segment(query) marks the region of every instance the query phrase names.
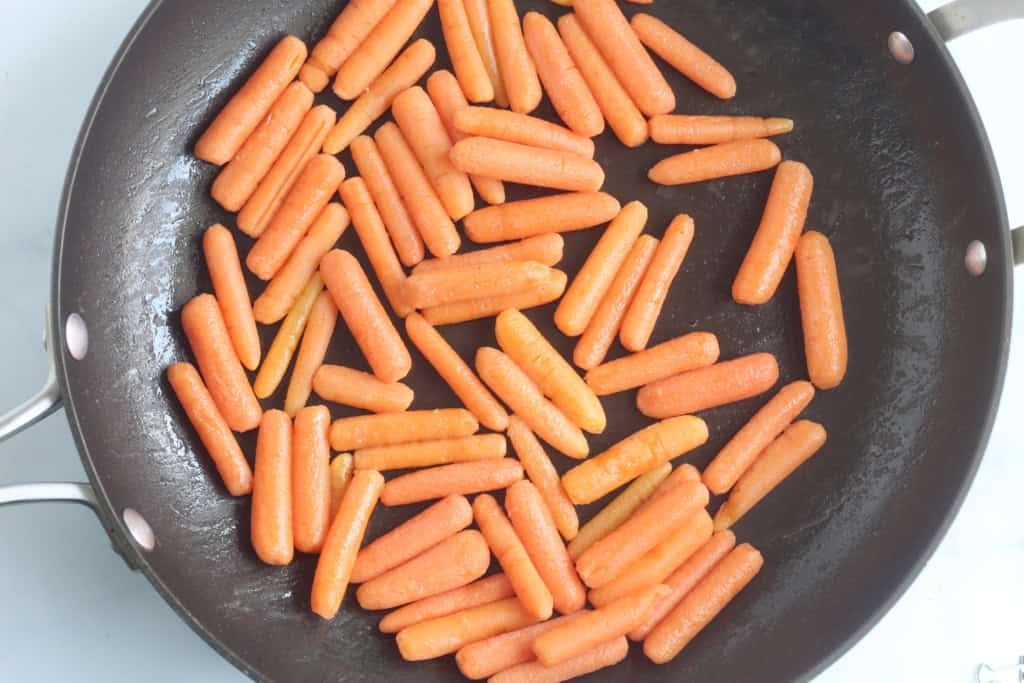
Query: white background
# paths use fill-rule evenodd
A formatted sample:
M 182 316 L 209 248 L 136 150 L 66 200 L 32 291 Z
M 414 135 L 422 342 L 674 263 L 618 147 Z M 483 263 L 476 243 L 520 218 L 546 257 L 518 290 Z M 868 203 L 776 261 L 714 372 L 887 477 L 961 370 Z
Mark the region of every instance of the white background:
M 45 362 L 40 343 L 48 289 L 53 227 L 67 162 L 83 115 L 108 61 L 144 5 L 144 0 L 62 0 L 58 2 L 0 0 L 4 37 L 0 44 L 0 350 L 0 411 L 33 392 L 44 378 Z M 95 518 L 83 507 L 40 506 L 0 509 L 0 680 L 170 681 L 240 681 L 243 677 L 211 650 L 178 619 L 140 575 L 132 573 L 111 550 Z M 1008 664 L 1024 653 L 1024 518 L 1020 508 L 1024 483 L 1024 267 L 1016 273 L 1015 341 L 1002 406 L 985 460 L 964 507 L 941 547 L 904 597 L 869 635 L 818 679 L 821 683 L 860 683 L 867 681 L 973 682 L 978 663 Z M 1007 198 L 1011 224 L 1024 224 L 1024 140 L 1019 123 L 1024 104 L 1021 75 L 1024 22 L 1015 22 L 961 39 L 951 47 L 979 106 L 994 147 Z M 59 415 L 0 447 L 0 484 L 29 481 L 85 479 L 64 418 Z M 941 0 L 919 0 L 925 11 L 939 6 Z

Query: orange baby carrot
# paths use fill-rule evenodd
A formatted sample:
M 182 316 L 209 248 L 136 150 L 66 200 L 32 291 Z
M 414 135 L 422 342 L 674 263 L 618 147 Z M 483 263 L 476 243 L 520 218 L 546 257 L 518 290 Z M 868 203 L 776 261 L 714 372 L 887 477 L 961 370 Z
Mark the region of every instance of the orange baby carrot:
M 275 392 L 281 383 L 302 336 L 309 317 L 323 287 L 319 273 L 314 273 L 279 328 L 262 364 L 253 382 L 253 390 L 257 398 L 267 398 Z
M 254 238 L 259 237 L 274 216 L 309 161 L 317 152 L 336 119 L 335 111 L 325 104 L 315 107 L 308 112 L 297 130 L 263 179 L 238 214 L 237 225 L 242 232 Z
M 338 613 L 348 585 L 352 569 L 370 517 L 384 485 L 383 477 L 379 472 L 363 470 L 356 472 L 347 487 L 340 506 L 333 519 L 316 567 L 311 594 L 311 605 L 313 612 L 326 619 L 331 619 Z
M 393 479 L 388 482 L 382 495 L 382 502 L 389 507 L 435 499 L 455 493 L 466 495 L 505 488 L 523 477 L 521 464 L 509 458 L 502 458 L 450 464 L 419 470 Z
M 402 299 L 401 290 L 405 277 L 405 273 L 392 245 L 380 214 L 375 205 L 365 182 L 362 178 L 352 178 L 342 183 L 340 190 L 342 199 L 352 218 L 353 225 L 392 310 L 399 317 L 406 317 L 412 310 Z
M 773 142 L 763 139 L 730 142 L 702 148 L 668 157 L 659 162 L 649 170 L 648 177 L 652 182 L 662 185 L 673 185 L 690 184 L 715 179 L 753 173 L 769 169 L 779 164 L 781 160 L 781 151 Z
M 376 376 L 385 383 L 397 382 L 408 374 L 411 368 L 411 359 L 405 345 L 373 290 L 360 265 L 350 253 L 337 249 L 328 253 L 321 262 L 321 271 L 325 283 L 348 328 Z
M 387 13 L 338 69 L 333 88 L 335 94 L 344 101 L 354 99 L 366 91 L 382 74 L 417 29 L 435 0 L 399 0 Z
M 461 587 L 419 600 L 399 608 L 386 615 L 379 623 L 379 628 L 382 633 L 396 633 L 408 627 L 418 623 L 471 608 L 488 604 L 513 597 L 514 592 L 510 583 L 504 574 L 496 574 Z
M 210 294 L 202 294 L 195 297 L 186 304 L 181 313 L 181 322 L 204 382 L 218 410 L 233 431 L 244 432 L 256 428 L 260 423 L 262 411 L 233 347 L 216 299 Z
M 606 416 L 600 401 L 589 387 L 527 317 L 514 308 L 500 313 L 496 320 L 496 337 L 500 346 L 537 386 L 569 419 L 586 431 L 597 434 L 603 432 L 607 424 Z
M 428 308 L 422 311 L 423 318 L 434 325 L 451 324 L 495 316 L 499 313 L 510 308 L 527 309 L 550 303 L 556 300 L 564 293 L 567 283 L 567 275 L 561 270 L 551 270 L 546 278 L 532 289 L 509 294 L 475 299 Z
M 819 424 L 804 419 L 792 424 L 762 452 L 736 483 L 727 500 L 716 513 L 714 521 L 716 530 L 727 529 L 740 520 L 743 516 L 803 463 L 820 450 L 827 440 L 826 430 Z
M 231 160 L 264 118 L 275 102 L 295 77 L 306 58 L 307 49 L 304 43 L 294 36 L 286 36 L 275 47 L 238 92 L 231 99 L 205 131 L 197 142 L 194 150 L 197 157 L 214 165 L 222 165 Z
M 775 357 L 767 353 L 757 353 L 686 372 L 646 385 L 638 392 L 637 405 L 640 411 L 649 417 L 657 419 L 694 413 L 746 399 L 768 391 L 778 381 L 779 369 Z
M 450 158 L 455 167 L 463 172 L 497 178 L 504 181 L 568 191 L 598 191 L 604 183 L 605 174 L 601 166 L 594 160 L 558 150 L 553 150 L 488 138 L 472 137 L 460 141 L 452 147 Z
M 261 353 L 259 338 L 247 287 L 242 270 L 234 238 L 224 226 L 216 224 L 206 230 L 203 239 L 203 251 L 213 286 L 232 345 L 239 359 L 247 369 L 254 370 L 258 367 Z
M 461 242 L 458 232 L 433 189 L 427 176 L 416 159 L 409 145 L 396 125 L 390 122 L 382 125 L 375 134 L 375 141 L 406 207 L 409 211 L 428 250 L 436 257 L 449 256 L 457 251 Z
M 227 210 L 235 213 L 242 208 L 279 156 L 313 104 L 313 93 L 301 83 L 292 82 L 273 105 L 257 129 L 251 134 L 232 159 L 218 174 L 211 187 L 211 197 Z
M 463 4 L 471 32 L 494 92 L 494 101 L 497 106 L 505 108 L 509 106 L 507 93 L 499 71 L 499 67 L 494 45 L 488 6 L 488 0 L 464 0 Z
M 332 24 L 327 33 L 314 47 L 306 63 L 299 72 L 299 79 L 315 92 L 321 92 L 338 69 L 361 43 L 394 5 L 396 0 L 350 0 Z
M 748 544 L 742 544 L 734 549 L 700 581 L 644 640 L 644 652 L 654 663 L 666 663 L 675 657 L 754 577 L 763 565 L 761 553 Z
M 541 577 L 521 540 L 498 503 L 491 495 L 481 495 L 476 498 L 473 504 L 474 519 L 487 540 L 488 544 L 512 585 L 518 599 L 529 615 L 535 620 L 546 620 L 551 616 L 553 608 L 553 598 L 549 589 Z
M 766 118 L 743 116 L 702 116 L 680 115 L 658 115 L 649 120 L 651 139 L 660 144 L 712 145 L 741 140 L 768 137 L 788 133 L 793 130 L 794 124 L 791 119 L 779 118 Z
M 285 399 L 285 412 L 293 417 L 306 404 L 313 386 L 313 378 L 317 369 L 322 364 L 335 329 L 337 318 L 337 310 L 328 292 L 322 290 L 317 296 L 309 315 L 296 358 Z
M 403 383 L 384 383 L 372 374 L 337 365 L 321 365 L 314 374 L 312 386 L 317 395 L 327 401 L 379 413 L 396 413 L 405 411 L 413 401 L 414 391 Z
M 578 533 L 579 521 L 575 508 L 562 489 L 558 473 L 553 464 L 534 434 L 520 417 L 513 416 L 508 423 L 508 437 L 531 482 L 537 487 L 549 511 L 560 534 L 567 540 L 573 539 Z
M 814 183 L 810 168 L 799 162 L 787 161 L 780 164 L 775 176 L 760 224 L 745 258 L 738 272 L 732 288 L 733 299 L 738 303 L 750 305 L 767 303 L 774 294 L 785 272 L 794 253 L 805 223 Z
M 639 511 L 659 498 L 667 492 L 686 482 L 695 481 L 701 481 L 701 472 L 687 462 L 676 467 L 658 486 L 653 492 L 650 497 L 641 504 L 637 509 Z
M 630 23 L 637 36 L 644 45 L 689 79 L 710 93 L 721 99 L 730 99 L 735 96 L 737 88 L 735 79 L 727 69 L 709 55 L 659 19 L 645 13 L 638 13 L 633 16 Z
M 536 637 L 583 614 L 583 612 L 577 612 L 571 615 L 559 617 L 472 643 L 460 649 L 457 653 L 455 659 L 460 672 L 467 678 L 475 680 L 487 678 L 497 673 L 536 660 L 531 646 Z
M 646 142 L 648 135 L 647 122 L 596 46 L 583 30 L 575 14 L 569 13 L 560 17 L 557 22 L 560 35 L 572 59 L 590 90 L 608 124 L 621 142 L 628 147 L 636 147 Z
M 703 472 L 703 481 L 712 493 L 720 495 L 726 493 L 757 458 L 759 454 L 789 426 L 811 401 L 815 394 L 814 385 L 805 381 L 797 381 L 785 386 L 748 421 L 744 426 L 719 452 Z
M 463 137 L 477 136 L 498 139 L 521 144 L 562 151 L 593 159 L 595 149 L 593 141 L 564 127 L 537 117 L 493 108 L 468 106 L 455 113 L 454 124 Z
M 535 236 L 550 232 L 557 233 L 586 229 L 610 221 L 619 213 L 621 206 L 615 198 L 606 193 L 581 192 L 561 194 L 506 203 L 500 206 L 487 207 L 473 212 L 464 219 L 466 234 L 473 241 L 479 243 L 498 242 Z
M 330 520 L 334 518 L 340 505 L 347 487 L 350 482 L 354 472 L 353 461 L 352 455 L 347 453 L 343 453 L 335 456 L 330 465 L 331 498 L 330 509 Z
M 584 504 L 594 501 L 630 480 L 704 444 L 708 438 L 708 428 L 702 419 L 691 416 L 683 416 L 651 425 L 622 440 L 603 453 L 579 465 L 563 475 L 562 483 L 571 500 L 577 504 Z
M 650 265 L 622 321 L 620 332 L 620 340 L 624 348 L 634 352 L 643 350 L 647 345 L 659 317 L 669 290 L 685 258 L 694 237 L 694 221 L 689 215 L 680 215 L 673 220 L 661 241 Z
M 363 469 L 391 470 L 427 467 L 462 462 L 502 458 L 506 455 L 507 445 L 503 434 L 484 434 L 462 437 L 454 439 L 375 447 L 357 450 L 355 456 L 356 468 Z
M 197 370 L 190 363 L 176 363 L 167 370 L 167 379 L 201 440 L 230 494 L 234 496 L 242 496 L 251 492 L 253 475 L 248 463 L 228 425 L 217 409 Z
M 296 246 L 336 191 L 345 175 L 345 168 L 334 156 L 319 155 L 310 160 L 272 220 L 261 234 L 249 252 L 245 262 L 249 270 L 262 280 L 270 280 L 285 263 Z
M 476 432 L 479 426 L 472 413 L 463 409 L 444 409 L 440 410 L 411 411 L 406 413 L 370 415 L 338 419 L 332 425 L 330 435 L 332 447 L 337 452 L 363 448 L 467 436 Z
M 252 492 L 251 521 L 251 538 L 253 547 L 257 555 L 264 563 L 272 565 L 287 565 L 292 561 L 294 553 L 293 547 L 291 462 L 292 458 L 292 424 L 287 415 L 277 409 L 266 412 L 261 421 L 257 441 Z
M 524 627 L 537 621 L 523 606 L 518 598 L 509 598 L 488 604 L 469 608 L 452 614 L 424 621 L 404 629 L 398 633 L 396 641 L 401 655 L 406 661 L 420 661 L 439 657 L 456 652 L 466 645 L 497 635 Z
M 489 679 L 489 683 L 558 683 L 592 673 L 604 668 L 613 666 L 623 661 L 629 653 L 628 642 L 625 637 L 619 636 L 553 666 L 546 666 L 539 662 L 527 662 L 502 671 Z
M 298 411 L 294 421 L 292 435 L 292 468 L 291 472 L 292 500 L 292 523 L 295 548 L 301 552 L 316 553 L 320 551 L 330 524 L 330 500 L 331 496 L 330 455 L 328 436 L 330 417 L 328 409 L 323 406 L 311 406 Z
M 468 501 L 464 496 L 452 494 L 444 498 L 365 546 L 358 554 L 350 579 L 354 583 L 362 583 L 375 578 L 409 561 L 469 526 L 473 520 L 473 513 Z
M 512 411 L 520 416 L 539 437 L 567 456 L 579 459 L 585 458 L 589 453 L 589 446 L 580 428 L 574 424 L 552 403 L 545 398 L 539 388 L 507 355 L 496 349 L 482 346 L 476 354 L 476 368 L 481 378 Z
M 428 259 L 423 261 L 413 269 L 413 275 L 449 268 L 488 264 L 530 261 L 548 266 L 554 266 L 562 260 L 564 248 L 564 238 L 558 233 L 549 233 L 528 238 L 508 244 L 450 256 L 442 259 Z
M 847 339 L 839 284 L 834 254 L 827 237 L 818 232 L 810 231 L 801 236 L 796 248 L 795 259 L 806 357 L 809 375 L 813 383 L 820 389 L 830 389 L 840 385 L 846 373 L 848 357 Z
M 471 102 L 488 102 L 494 99 L 494 88 L 485 65 L 484 60 L 476 44 L 463 0 L 438 0 L 438 9 L 446 45 L 460 88 Z
M 648 212 L 647 207 L 638 201 L 628 203 L 610 224 L 590 254 L 558 306 L 554 318 L 556 326 L 567 336 L 578 336 L 583 333 L 626 259 L 632 246 L 643 230 L 647 220 Z
M 462 266 L 414 274 L 406 279 L 401 290 L 401 296 L 406 303 L 418 309 L 422 309 L 469 300 L 496 296 L 533 289 L 548 278 L 551 269 L 540 264 L 531 262 L 509 262 Z
M 526 47 L 517 11 L 513 0 L 487 0 L 487 4 L 494 48 L 498 67 L 512 111 L 523 113 L 528 113 L 534 110 L 540 103 L 543 93 L 536 69 Z
M 415 84 L 433 64 L 436 56 L 435 48 L 428 40 L 420 39 L 411 44 L 358 98 L 342 115 L 324 140 L 323 151 L 329 154 L 337 154 L 345 149 L 375 121 L 387 111 L 398 94 Z
M 694 332 L 665 342 L 640 352 L 611 361 L 590 370 L 585 378 L 589 386 L 600 396 L 613 394 L 657 381 L 674 375 L 714 364 L 719 358 L 719 345 L 716 335 L 704 332 Z
M 643 46 L 614 0 L 580 0 L 574 3 L 575 15 L 587 34 L 597 45 L 605 59 L 638 108 L 647 116 L 671 112 L 675 108 L 676 100 L 671 88 Z

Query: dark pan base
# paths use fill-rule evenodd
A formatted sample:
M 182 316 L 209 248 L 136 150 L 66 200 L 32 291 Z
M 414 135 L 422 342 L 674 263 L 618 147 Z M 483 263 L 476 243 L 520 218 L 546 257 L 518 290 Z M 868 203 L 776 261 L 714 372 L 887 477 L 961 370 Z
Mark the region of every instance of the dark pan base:
M 907 1 L 867 0 L 858 3 L 720 0 L 648 6 L 735 70 L 740 96 L 722 103 L 671 73 L 681 112 L 780 115 L 796 119 L 796 132 L 779 140 L 786 157 L 808 162 L 818 178 L 808 226 L 829 234 L 838 256 L 852 350 L 849 377 L 839 389 L 818 396 L 807 415 L 829 427 L 829 445 L 737 527 L 738 536 L 762 549 L 767 561 L 761 576 L 672 664 L 656 668 L 635 649 L 626 663 L 593 677 L 601 681 L 779 681 L 807 679 L 846 649 L 893 603 L 936 545 L 969 485 L 988 435 L 1006 361 L 1010 303 L 1008 235 L 995 172 L 977 117 L 945 50 Z M 104 83 L 73 160 L 58 233 L 55 279 L 55 327 L 73 311 L 82 314 L 90 331 L 89 354 L 83 361 L 60 359 L 68 416 L 110 525 L 123 538 L 119 514 L 126 505 L 139 510 L 156 531 L 154 552 L 128 551 L 168 601 L 204 637 L 253 678 L 278 681 L 457 680 L 451 659 L 414 665 L 401 662 L 391 639 L 375 632 L 379 615 L 360 611 L 350 596 L 339 618 L 326 623 L 308 611 L 314 560 L 304 556 L 284 570 L 261 566 L 248 544 L 249 503 L 228 498 L 163 379 L 165 367 L 188 356 L 177 313 L 190 296 L 211 288 L 200 257 L 200 232 L 213 221 L 234 222 L 206 196 L 215 170 L 188 154 L 199 132 L 283 31 L 316 38 L 338 10 L 338 2 L 179 0 L 150 8 Z M 644 179 L 647 167 L 676 149 L 651 145 L 628 151 L 607 133 L 599 140 L 598 157 L 610 174 L 606 189 L 622 200 L 642 199 L 651 209 L 650 232 L 658 236 L 678 211 L 694 215 L 698 235 L 652 341 L 699 329 L 718 333 L 725 358 L 761 350 L 778 354 L 785 382 L 805 376 L 793 273 L 770 304 L 753 310 L 732 304 L 728 289 L 758 221 L 771 180 L 770 172 L 679 188 L 658 188 Z M 687 459 L 702 467 L 764 400 L 758 399 L 707 412 L 712 442 Z M 590 443 L 595 453 L 644 425 L 629 392 L 606 400 L 610 428 Z M 417 409 L 458 405 L 451 393 L 418 355 L 412 377 Z M 444 329 L 464 356 L 493 341 L 492 321 Z M 885 50 L 887 34 L 904 30 L 918 49 L 913 66 L 896 65 Z M 983 278 L 971 278 L 963 267 L 963 250 L 973 238 L 987 243 L 990 266 Z M 600 234 L 593 230 L 568 236 L 565 267 L 576 270 Z M 366 367 L 342 326 L 330 354 L 331 361 Z M 573 344 L 553 330 L 550 307 L 529 314 L 568 356 Z M 379 509 L 368 533 L 372 538 L 414 511 Z M 547 1 L 517 3 L 553 16 L 562 10 Z M 421 32 L 442 47 L 435 14 Z M 363 254 L 350 229 L 342 245 Z M 254 437 L 242 439 L 251 454 Z

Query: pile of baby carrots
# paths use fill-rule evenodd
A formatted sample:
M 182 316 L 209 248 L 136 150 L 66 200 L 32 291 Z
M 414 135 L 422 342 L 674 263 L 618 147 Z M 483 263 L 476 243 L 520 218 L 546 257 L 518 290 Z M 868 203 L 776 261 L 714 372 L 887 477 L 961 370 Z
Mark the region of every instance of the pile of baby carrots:
M 838 387 L 846 372 L 847 346 L 835 259 L 827 237 L 804 228 L 813 188 L 812 172 L 765 138 L 793 130 L 788 118 L 678 116 L 674 95 L 651 53 L 719 99 L 735 97 L 738 85 L 728 70 L 661 20 L 639 12 L 628 21 L 614 0 L 579 0 L 554 23 L 536 11 L 520 17 L 513 0 L 436 0 L 453 72 L 433 71 L 435 45 L 413 37 L 435 0 L 351 0 L 312 51 L 292 35 L 281 40 L 199 138 L 194 154 L 221 168 L 210 191 L 214 200 L 237 215 L 237 229 L 255 240 L 243 263 L 266 287 L 252 301 L 233 232 L 220 224 L 206 229 L 202 245 L 214 292 L 189 300 L 180 316 L 196 365 L 179 363 L 168 369 L 168 380 L 232 496 L 251 495 L 251 542 L 258 557 L 269 566 L 290 564 L 296 552 L 320 555 L 311 591 L 311 609 L 327 620 L 337 615 L 350 582 L 362 609 L 391 610 L 379 623 L 409 662 L 452 654 L 465 677 L 505 682 L 566 680 L 620 662 L 633 639 L 656 664 L 672 660 L 756 575 L 764 562 L 756 548 L 738 541 L 730 528 L 826 443 L 824 426 L 798 418 L 819 390 Z M 697 230 L 692 217 L 678 214 L 659 238 L 644 233 L 649 209 L 601 192 L 605 177 L 592 141 L 607 126 L 624 146 L 646 143 L 700 146 L 657 163 L 648 173 L 652 182 L 677 185 L 777 168 L 760 225 L 732 287 L 734 301 L 755 307 L 771 300 L 790 262 L 795 261 L 809 379 L 781 387 L 702 471 L 672 461 L 706 444 L 709 426 L 696 413 L 767 393 L 779 382 L 779 364 L 769 352 L 721 361 L 716 335 L 696 331 L 648 346 Z M 593 457 L 586 435 L 604 433 L 608 422 L 600 397 L 637 389 L 636 408 L 653 423 Z M 464 407 L 414 411 L 415 388 L 403 383 L 413 363 L 407 339 L 449 385 Z M 480 345 L 473 359 L 462 359 L 438 327 L 492 316 L 496 346 Z M 561 233 L 606 225 L 602 235 L 578 273 L 557 270 L 565 249 Z M 374 508 L 437 501 L 367 545 L 363 537 Z M 579 338 L 570 364 L 522 311 L 556 301 L 554 324 L 563 335 Z M 371 371 L 324 363 L 340 317 Z M 354 254 L 334 247 L 351 222 L 384 295 L 382 302 Z M 506 182 L 561 191 L 534 199 L 506 202 Z M 621 489 L 617 496 L 582 527 L 575 509 Z M 312 396 L 367 412 L 334 421 L 326 405 L 308 405 Z M 234 435 L 259 428 L 253 468 Z M 530 116 L 546 94 L 564 125 Z M 262 408 L 291 369 L 283 410 Z M 313 100 L 332 80 L 344 112 Z M 262 352 L 257 325 L 280 325 L 270 348 Z M 575 463 L 562 476 L 544 444 Z M 337 154 L 349 149 L 359 177 L 349 177 Z M 476 243 L 501 245 L 462 252 L 462 235 Z M 712 518 L 708 510 L 712 495 L 728 495 Z M 606 360 L 617 338 L 626 355 Z M 502 572 L 487 577 L 493 554 Z M 393 120 L 366 131 L 389 110 Z

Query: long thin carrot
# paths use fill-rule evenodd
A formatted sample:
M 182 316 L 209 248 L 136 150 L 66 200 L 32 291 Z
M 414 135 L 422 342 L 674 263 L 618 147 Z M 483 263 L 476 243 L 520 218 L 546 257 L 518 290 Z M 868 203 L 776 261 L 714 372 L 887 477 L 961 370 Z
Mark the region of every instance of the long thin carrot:
M 593 159 L 595 148 L 593 141 L 562 126 L 534 116 L 486 107 L 467 107 L 456 112 L 454 124 L 464 137 L 473 136 L 492 138 L 528 145 L 563 151 Z
M 464 0 L 464 5 L 471 31 L 476 45 L 483 61 L 493 87 L 495 104 L 500 107 L 509 107 L 507 94 L 500 73 L 492 35 L 490 18 L 486 0 Z
M 509 598 L 492 603 L 469 608 L 444 616 L 424 621 L 401 630 L 396 639 L 400 654 L 406 661 L 419 661 L 432 659 L 453 653 L 471 643 L 524 627 L 537 621 L 524 607 L 518 598 Z
M 648 176 L 652 182 L 662 185 L 673 185 L 690 184 L 715 179 L 753 173 L 766 170 L 778 165 L 781 160 L 781 151 L 773 142 L 763 139 L 756 139 L 723 143 L 675 155 L 662 160 L 650 169 Z
M 323 291 L 317 297 L 309 314 L 296 357 L 285 399 L 285 412 L 293 417 L 306 403 L 312 390 L 314 374 L 323 362 L 335 328 L 338 314 L 329 292 Z
M 604 170 L 596 161 L 570 153 L 488 138 L 471 137 L 460 141 L 452 147 L 450 158 L 455 167 L 464 172 L 522 184 L 571 191 L 598 191 L 606 180 Z
M 613 666 L 623 661 L 629 653 L 628 643 L 625 637 L 621 636 L 603 643 L 554 666 L 546 666 L 539 662 L 528 662 L 500 672 L 489 679 L 489 683 L 558 683 L 596 672 L 604 668 Z
M 484 60 L 476 44 L 463 0 L 438 0 L 438 9 L 447 50 L 461 89 L 469 100 L 475 102 L 488 102 L 494 99 L 494 88 L 486 68 Z
M 354 474 L 353 459 L 352 455 L 348 453 L 341 453 L 334 457 L 330 465 L 331 498 L 330 511 L 330 519 L 333 520 L 342 501 L 344 493 Z
M 423 261 L 412 270 L 414 275 L 444 269 L 476 265 L 530 261 L 553 267 L 562 260 L 564 248 L 564 238 L 558 233 L 546 233 L 508 244 L 455 255 L 440 259 L 428 259 Z
M 793 130 L 794 123 L 791 119 L 781 118 L 765 118 L 745 116 L 703 116 L 681 115 L 660 115 L 651 118 L 649 122 L 651 138 L 654 142 L 662 144 L 712 145 L 741 140 L 768 137 L 789 133 Z
M 382 502 L 389 507 L 430 500 L 456 493 L 466 495 L 505 488 L 522 478 L 523 470 L 518 462 L 509 458 L 500 458 L 450 464 L 423 469 L 393 479 L 388 482 L 382 495 Z
M 499 242 L 530 237 L 551 232 L 558 233 L 586 229 L 610 221 L 619 213 L 621 206 L 615 198 L 606 193 L 583 192 L 562 194 L 506 203 L 500 206 L 487 207 L 473 212 L 464 219 L 464 227 L 468 238 L 477 243 Z
M 504 574 L 496 574 L 464 586 L 416 601 L 392 611 L 380 621 L 379 628 L 382 633 L 396 633 L 408 627 L 418 623 L 471 608 L 488 604 L 513 597 L 514 593 L 511 584 Z
M 686 372 L 645 385 L 637 394 L 637 405 L 640 411 L 649 417 L 659 419 L 694 413 L 746 399 L 768 391 L 778 381 L 779 369 L 775 357 L 767 353 L 757 353 Z
M 813 383 L 820 389 L 830 389 L 840 385 L 846 373 L 848 360 L 848 346 L 838 277 L 834 253 L 827 237 L 817 231 L 809 231 L 800 238 L 795 253 L 795 257 L 804 341 L 805 353 L 809 375 Z
M 292 432 L 292 469 L 291 474 L 292 498 L 292 525 L 295 549 L 309 554 L 319 552 L 328 531 L 331 519 L 330 512 L 331 487 L 330 468 L 330 450 L 328 440 L 330 417 L 328 409 L 323 406 L 312 406 L 300 410 L 295 417 Z
M 303 290 L 279 328 L 253 383 L 253 391 L 258 398 L 267 398 L 275 392 L 282 381 L 297 347 L 315 303 L 324 286 L 319 273 L 315 273 Z
M 291 469 L 292 465 L 291 420 L 281 410 L 266 411 L 262 419 L 257 440 L 251 508 L 251 538 L 253 547 L 257 555 L 264 563 L 272 565 L 288 565 L 294 557 L 292 517 L 292 498 Z
M 496 434 L 484 434 L 437 441 L 426 441 L 409 444 L 376 447 L 358 450 L 355 454 L 356 467 L 362 469 L 390 470 L 429 467 L 454 463 L 503 458 L 506 454 L 507 446 L 504 435 Z
M 488 0 L 487 4 L 495 53 L 502 81 L 512 110 L 521 113 L 529 113 L 538 106 L 543 96 L 543 91 L 534 65 L 525 44 L 518 14 L 513 0 Z
M 634 354 L 623 357 L 591 369 L 585 378 L 589 386 L 600 396 L 613 394 L 654 382 L 674 375 L 714 364 L 719 358 L 719 345 L 716 335 L 704 332 L 694 332 L 662 343 Z
M 685 76 L 710 93 L 722 99 L 730 99 L 735 96 L 737 89 L 736 81 L 729 71 L 709 55 L 659 19 L 644 13 L 633 14 L 630 24 L 638 37 L 643 44 Z
M 406 303 L 418 309 L 482 298 L 491 297 L 533 289 L 548 278 L 551 269 L 540 264 L 531 262 L 510 262 L 506 263 L 487 263 L 478 265 L 460 266 L 430 272 L 414 274 L 406 279 L 402 286 L 401 295 Z
M 203 237 L 203 252 L 216 296 L 230 337 L 238 358 L 247 369 L 254 370 L 258 367 L 260 358 L 260 342 L 252 307 L 233 236 L 223 225 L 215 224 L 207 229 Z
M 396 0 L 350 0 L 332 24 L 327 33 L 314 47 L 306 63 L 299 72 L 299 78 L 314 92 L 321 92 L 338 69 L 363 41 L 393 6 Z
M 524 421 L 514 415 L 508 422 L 508 437 L 531 482 L 536 486 L 548 509 L 560 534 L 567 540 L 571 540 L 578 534 L 579 522 L 575 508 L 562 488 L 558 473 L 543 447 Z
M 514 293 L 475 299 L 423 309 L 422 314 L 425 320 L 435 325 L 451 324 L 495 316 L 505 310 L 512 308 L 524 310 L 550 303 L 556 300 L 564 293 L 568 279 L 566 274 L 559 270 L 551 270 L 546 278 L 534 288 Z
M 343 366 L 326 364 L 319 367 L 313 377 L 313 389 L 323 400 L 379 413 L 397 413 L 405 411 L 414 400 L 414 391 L 403 383 L 384 383 L 371 374 Z
M 332 448 L 337 451 L 347 451 L 362 448 L 467 436 L 476 432 L 479 426 L 477 420 L 469 411 L 462 409 L 440 409 L 391 414 L 369 415 L 338 419 L 332 425 L 330 435 Z

